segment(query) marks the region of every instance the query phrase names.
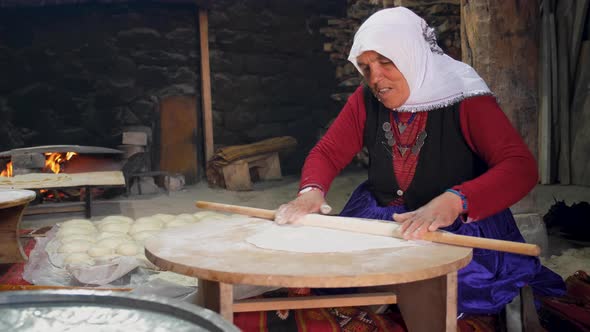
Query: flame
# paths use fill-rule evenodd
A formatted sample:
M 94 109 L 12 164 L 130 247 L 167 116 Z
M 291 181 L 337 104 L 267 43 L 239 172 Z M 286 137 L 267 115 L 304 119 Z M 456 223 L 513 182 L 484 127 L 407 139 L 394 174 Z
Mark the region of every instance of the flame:
M 66 153 L 45 153 L 46 158 L 45 165 L 45 169 L 50 169 L 53 173 L 58 174 L 61 170 L 61 165 L 73 157 L 78 154 L 74 152 L 68 152 Z
M 12 163 L 11 161 L 7 163 L 6 168 L 6 169 L 1 172 L 0 171 L 0 176 L 5 177 L 12 177 L 13 173 L 13 168 Z

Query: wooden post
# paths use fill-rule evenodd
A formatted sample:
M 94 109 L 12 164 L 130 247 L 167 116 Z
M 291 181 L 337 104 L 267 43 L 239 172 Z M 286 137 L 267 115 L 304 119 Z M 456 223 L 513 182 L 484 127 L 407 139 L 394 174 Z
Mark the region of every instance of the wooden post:
M 462 60 L 470 65 L 479 73 L 499 99 L 500 106 L 524 139 L 531 151 L 537 155 L 537 127 L 538 111 L 537 107 L 538 47 L 538 1 L 497 0 L 461 0 L 461 26 Z
M 202 100 L 203 122 L 205 145 L 205 163 L 210 160 L 214 152 L 213 135 L 212 112 L 211 86 L 210 73 L 209 51 L 208 42 L 208 18 L 206 9 L 201 9 L 200 7 L 199 12 L 200 51 L 201 57 L 201 90 Z
M 551 184 L 551 166 L 550 162 L 551 154 L 551 68 L 549 28 L 549 6 L 548 1 L 543 1 L 540 41 L 540 52 L 539 57 L 540 65 L 539 90 L 539 130 L 538 135 L 539 145 L 538 158 L 540 178 L 540 184 Z

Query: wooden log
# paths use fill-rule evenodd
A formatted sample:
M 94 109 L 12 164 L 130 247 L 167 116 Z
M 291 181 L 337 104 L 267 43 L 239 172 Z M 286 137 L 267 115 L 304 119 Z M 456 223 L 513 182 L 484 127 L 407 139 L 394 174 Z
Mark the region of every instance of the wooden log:
M 249 144 L 232 146 L 221 148 L 216 151 L 215 159 L 219 162 L 226 162 L 228 163 L 240 159 L 272 152 L 279 152 L 288 150 L 294 148 L 297 144 L 297 140 L 290 136 L 284 136 L 280 137 L 276 137 Z
M 278 152 L 288 151 L 296 146 L 297 142 L 295 138 L 288 136 L 272 138 L 250 144 L 225 147 L 217 150 L 216 154 L 207 164 L 206 172 L 208 181 L 211 186 L 227 187 L 223 170 L 224 167 L 237 161 L 247 159 L 251 162 L 271 153 L 277 153 L 277 155 L 264 162 L 269 165 L 273 163 L 272 167 L 257 167 L 256 171 L 258 176 L 263 179 L 280 178 L 280 168 Z M 244 188 L 250 188 L 248 181 L 244 180 L 243 183 Z
M 538 49 L 538 6 L 537 1 L 498 0 L 461 0 L 461 22 L 462 60 L 473 67 L 481 76 L 496 95 L 504 112 L 519 132 L 530 149 L 536 157 L 538 140 L 537 134 L 538 112 L 536 107 L 537 101 L 538 60 L 536 56 Z
M 343 217 L 328 216 L 313 214 L 308 214 L 301 219 L 298 223 L 307 226 L 320 227 L 383 236 L 389 236 L 399 238 L 403 238 L 399 231 L 399 224 L 392 222 L 388 222 L 381 220 L 377 220 Z M 438 231 L 433 232 L 427 232 L 423 240 L 434 242 L 466 247 L 487 249 L 533 256 L 537 256 L 541 253 L 539 246 L 531 244 L 500 240 L 459 235 Z M 196 201 L 196 207 L 204 209 L 209 209 L 218 211 L 236 213 L 265 219 L 274 220 L 276 211 L 203 201 Z

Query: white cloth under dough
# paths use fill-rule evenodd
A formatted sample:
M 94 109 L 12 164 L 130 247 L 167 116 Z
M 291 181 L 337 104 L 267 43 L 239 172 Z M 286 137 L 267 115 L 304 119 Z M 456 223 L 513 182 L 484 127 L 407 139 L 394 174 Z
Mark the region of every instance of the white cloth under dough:
M 375 249 L 393 248 L 420 245 L 416 242 L 408 241 L 391 237 L 380 236 L 323 228 L 303 226 L 273 225 L 271 227 L 246 239 L 247 242 L 259 248 L 302 253 L 332 253 L 361 251 Z

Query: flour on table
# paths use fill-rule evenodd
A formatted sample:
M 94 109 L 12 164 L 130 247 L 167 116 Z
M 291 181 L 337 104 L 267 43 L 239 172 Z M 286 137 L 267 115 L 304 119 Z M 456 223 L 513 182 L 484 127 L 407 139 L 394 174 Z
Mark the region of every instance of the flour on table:
M 361 251 L 375 249 L 393 248 L 419 245 L 417 243 L 391 237 L 379 236 L 316 227 L 283 225 L 283 226 L 274 225 L 259 233 L 249 237 L 245 240 L 249 243 L 260 248 L 266 249 L 304 253 L 317 253 L 348 252 Z

